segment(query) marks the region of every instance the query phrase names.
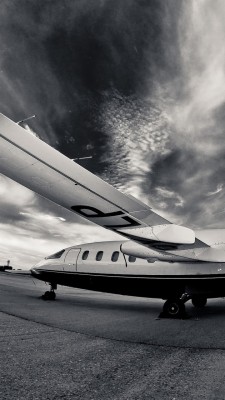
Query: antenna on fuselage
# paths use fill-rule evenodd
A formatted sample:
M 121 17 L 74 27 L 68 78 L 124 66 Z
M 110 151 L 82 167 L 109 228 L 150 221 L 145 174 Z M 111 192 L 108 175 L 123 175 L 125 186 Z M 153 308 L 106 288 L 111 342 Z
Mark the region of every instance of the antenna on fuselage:
M 36 115 L 33 115 L 29 117 L 24 119 L 17 122 L 15 122 L 19 125 L 22 123 L 26 122 L 26 121 L 36 117 Z
M 87 157 L 82 157 L 70 159 L 73 161 L 79 160 L 90 159 L 94 157 L 92 156 L 85 156 Z

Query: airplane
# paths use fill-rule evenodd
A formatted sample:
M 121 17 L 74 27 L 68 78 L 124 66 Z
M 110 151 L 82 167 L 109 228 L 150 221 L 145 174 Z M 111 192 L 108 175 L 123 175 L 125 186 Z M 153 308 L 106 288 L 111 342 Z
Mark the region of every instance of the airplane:
M 190 228 L 174 224 L 162 217 L 149 206 L 132 196 L 121 192 L 39 139 L 5 116 L 0 113 L 0 172 L 5 175 L 42 196 L 94 223 L 124 236 L 125 240 L 78 245 L 70 247 L 46 258 L 31 269 L 32 276 L 50 284 L 50 289 L 42 297 L 46 300 L 55 299 L 55 291 L 58 284 L 97 291 L 152 298 L 160 298 L 165 300 L 162 316 L 177 318 L 185 317 L 185 303 L 191 299 L 194 306 L 203 307 L 209 298 L 225 297 L 225 229 L 200 229 L 195 231 Z

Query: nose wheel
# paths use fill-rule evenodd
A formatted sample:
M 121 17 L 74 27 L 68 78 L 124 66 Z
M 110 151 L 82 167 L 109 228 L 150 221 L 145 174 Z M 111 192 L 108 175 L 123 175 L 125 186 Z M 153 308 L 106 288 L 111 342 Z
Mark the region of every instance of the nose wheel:
M 50 284 L 50 291 L 47 291 L 42 295 L 42 299 L 45 300 L 55 300 L 56 296 L 55 290 L 57 289 L 57 285 L 55 284 Z

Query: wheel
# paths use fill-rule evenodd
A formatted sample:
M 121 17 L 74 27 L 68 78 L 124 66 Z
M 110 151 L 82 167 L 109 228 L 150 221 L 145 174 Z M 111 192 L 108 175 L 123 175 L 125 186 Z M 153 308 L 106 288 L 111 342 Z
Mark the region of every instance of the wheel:
M 192 303 L 194 307 L 198 307 L 200 308 L 204 307 L 207 303 L 207 298 L 202 296 L 203 297 L 199 296 L 196 296 L 192 298 Z
M 51 300 L 55 300 L 56 296 L 56 293 L 54 291 L 50 291 L 50 298 Z
M 42 297 L 43 300 L 55 300 L 56 296 L 55 292 L 53 291 L 46 291 Z
M 163 313 L 168 316 L 172 318 L 177 318 L 182 317 L 185 313 L 185 306 L 183 302 L 179 299 L 170 299 L 166 301 L 163 307 Z

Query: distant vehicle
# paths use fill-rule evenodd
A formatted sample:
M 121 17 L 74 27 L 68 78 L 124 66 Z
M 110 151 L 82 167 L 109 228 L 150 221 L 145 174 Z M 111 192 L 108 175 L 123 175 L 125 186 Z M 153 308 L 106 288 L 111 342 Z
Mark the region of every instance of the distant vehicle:
M 208 298 L 225 297 L 225 229 L 210 229 L 194 231 L 188 228 L 171 223 L 152 210 L 149 206 L 129 195 L 124 194 L 69 159 L 36 137 L 29 134 L 21 127 L 0 113 L 0 172 L 56 203 L 105 228 L 114 231 L 130 240 L 125 241 L 96 243 L 72 247 L 49 257 L 31 269 L 32 276 L 50 283 L 51 290 L 45 293 L 44 299 L 54 299 L 57 284 L 115 293 L 149 297 L 158 297 L 166 300 L 163 310 L 165 315 L 173 317 L 183 316 L 186 303 L 190 298 L 195 306 L 204 306 Z

